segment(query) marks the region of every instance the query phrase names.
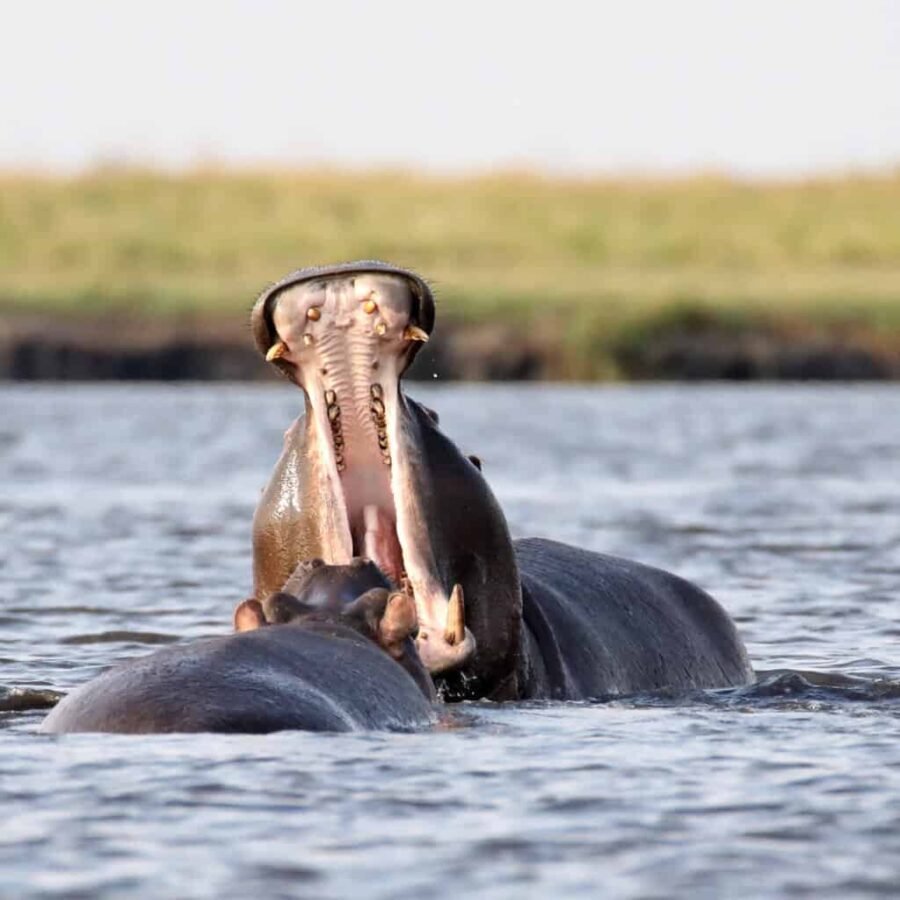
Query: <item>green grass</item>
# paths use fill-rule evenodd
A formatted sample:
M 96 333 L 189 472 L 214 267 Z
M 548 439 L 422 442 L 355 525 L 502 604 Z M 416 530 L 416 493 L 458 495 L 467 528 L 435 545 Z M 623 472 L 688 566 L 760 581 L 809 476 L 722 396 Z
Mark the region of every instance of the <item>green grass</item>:
M 743 182 L 713 176 L 671 180 L 548 178 L 518 173 L 476 177 L 434 177 L 398 172 L 352 173 L 328 171 L 200 172 L 181 174 L 109 170 L 67 178 L 13 174 L 0 175 L 0 311 L 25 310 L 58 314 L 98 314 L 111 309 L 161 317 L 192 313 L 243 316 L 260 288 L 300 265 L 366 257 L 385 258 L 420 271 L 433 282 L 439 301 L 439 317 L 474 320 L 502 317 L 526 328 L 552 327 L 573 343 L 606 340 L 675 316 L 703 314 L 724 322 L 827 329 L 851 326 L 894 337 L 900 334 L 900 172 L 791 182 Z

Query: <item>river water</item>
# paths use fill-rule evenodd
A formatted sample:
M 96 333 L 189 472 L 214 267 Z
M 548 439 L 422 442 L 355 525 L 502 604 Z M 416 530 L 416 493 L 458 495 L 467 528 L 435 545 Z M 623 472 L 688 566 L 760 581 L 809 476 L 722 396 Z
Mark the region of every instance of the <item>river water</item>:
M 753 688 L 575 704 L 463 705 L 440 730 L 416 734 L 119 737 L 37 735 L 43 711 L 0 712 L 0 895 L 206 897 L 490 897 L 553 896 L 666 897 L 897 896 L 900 891 L 900 392 L 897 387 L 681 387 L 427 386 L 410 391 L 441 412 L 443 427 L 465 451 L 477 453 L 517 535 L 540 534 L 669 568 L 708 588 L 735 616 L 761 679 Z M 250 584 L 249 528 L 255 501 L 280 448 L 282 431 L 298 410 L 298 394 L 287 387 L 213 386 L 2 387 L 0 396 L 0 686 L 67 691 L 113 662 L 173 641 L 221 633 Z

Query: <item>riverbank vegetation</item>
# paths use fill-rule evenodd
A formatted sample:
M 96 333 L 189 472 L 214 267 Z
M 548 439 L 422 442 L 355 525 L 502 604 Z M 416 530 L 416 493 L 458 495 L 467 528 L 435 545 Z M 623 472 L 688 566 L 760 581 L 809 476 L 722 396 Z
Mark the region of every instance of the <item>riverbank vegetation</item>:
M 870 341 L 900 344 L 900 172 L 788 181 L 743 181 L 711 176 L 671 179 L 545 177 L 514 173 L 465 178 L 397 172 L 271 171 L 201 171 L 182 174 L 108 169 L 70 177 L 0 174 L 0 312 L 9 315 L 33 313 L 102 318 L 108 311 L 153 319 L 243 316 L 261 287 L 299 265 L 367 257 L 387 259 L 419 270 L 432 280 L 439 300 L 439 323 L 502 325 L 506 338 L 558 342 L 572 361 L 571 375 L 590 378 L 616 374 L 615 354 L 665 329 L 794 334 L 852 335 Z

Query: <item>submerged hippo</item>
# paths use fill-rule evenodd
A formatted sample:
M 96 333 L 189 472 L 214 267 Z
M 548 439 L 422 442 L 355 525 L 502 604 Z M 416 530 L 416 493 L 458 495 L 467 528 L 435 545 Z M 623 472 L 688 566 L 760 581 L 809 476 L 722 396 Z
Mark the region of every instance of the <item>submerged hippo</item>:
M 436 415 L 404 394 L 400 378 L 434 328 L 435 304 L 429 287 L 416 273 L 381 262 L 368 261 L 296 271 L 265 291 L 256 301 L 251 321 L 257 346 L 265 357 L 304 392 L 305 412 L 286 433 L 283 450 L 254 518 L 254 594 L 260 600 L 285 586 L 300 561 L 318 557 L 332 564 L 346 564 L 355 556 L 366 556 L 415 601 L 419 622 L 418 651 L 446 699 L 579 698 L 667 687 L 692 689 L 747 684 L 753 675 L 745 650 L 730 618 L 708 594 L 676 576 L 632 562 L 538 539 L 512 541 L 503 513 L 474 460 L 467 457 L 439 430 Z
M 42 731 L 54 733 L 83 732 L 154 733 L 179 732 L 264 733 L 290 729 L 314 731 L 413 730 L 436 722 L 432 683 L 416 654 L 412 638 L 417 629 L 415 606 L 409 596 L 374 585 L 348 603 L 316 605 L 286 592 L 275 593 L 261 602 L 254 598 L 240 603 L 234 614 L 236 634 L 169 647 L 113 668 L 67 695 L 43 722 Z M 352 580 L 338 572 L 333 581 L 352 591 Z M 358 576 L 357 567 L 344 567 L 344 575 Z
M 281 591 L 272 594 L 260 603 L 256 598 L 245 600 L 234 612 L 234 624 L 237 631 L 253 630 L 268 625 L 281 625 L 300 620 L 308 625 L 318 618 L 339 614 L 359 632 L 381 646 L 413 679 L 429 699 L 436 699 L 433 682 L 417 651 L 414 639 L 418 632 L 417 614 L 412 596 L 390 593 L 390 582 L 376 565 L 369 560 L 357 556 L 347 565 L 329 565 L 319 558 L 300 563 Z

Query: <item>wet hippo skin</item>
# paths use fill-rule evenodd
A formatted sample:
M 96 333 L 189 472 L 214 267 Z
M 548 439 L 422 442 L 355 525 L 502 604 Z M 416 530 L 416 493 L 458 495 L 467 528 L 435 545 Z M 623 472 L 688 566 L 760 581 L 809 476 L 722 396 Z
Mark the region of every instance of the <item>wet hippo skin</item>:
M 587 551 L 542 538 L 515 541 L 523 595 L 523 629 L 518 678 L 520 698 L 580 699 L 664 688 L 685 689 L 744 684 L 753 679 L 749 661 L 733 622 L 714 599 L 694 585 L 670 573 L 628 560 Z
M 400 378 L 435 324 L 435 303 L 427 283 L 417 274 L 383 262 L 365 261 L 296 271 L 261 294 L 253 310 L 253 330 L 260 353 L 301 389 L 305 411 L 286 432 L 284 447 L 254 518 L 254 578 L 257 597 L 281 588 L 299 562 L 316 556 L 338 565 L 357 555 L 371 558 L 416 604 L 420 626 L 416 644 L 444 699 L 577 698 L 660 688 L 711 688 L 748 684 L 753 674 L 745 650 L 729 616 L 706 592 L 676 576 L 633 562 L 538 539 L 513 542 L 502 511 L 480 470 L 439 428 L 437 416 L 405 395 Z
M 234 619 L 237 630 L 303 621 L 309 626 L 319 621 L 328 621 L 338 614 L 344 623 L 382 647 L 412 678 L 429 699 L 436 699 L 434 684 L 418 653 L 414 638 L 418 632 L 418 620 L 414 602 L 410 596 L 391 592 L 389 582 L 381 571 L 370 561 L 357 557 L 346 565 L 327 565 L 320 559 L 305 561 L 299 564 L 281 592 L 274 593 L 260 603 L 254 599 L 248 599 L 236 609 Z
M 313 731 L 410 730 L 425 727 L 436 722 L 435 708 L 427 691 L 384 649 L 346 623 L 345 617 L 308 609 L 286 624 L 256 627 L 232 635 L 173 646 L 115 667 L 67 695 L 43 722 L 42 731 L 52 733 L 81 732 L 154 733 L 179 732 L 264 733 L 290 729 Z M 409 629 L 386 631 L 389 643 L 411 642 Z

